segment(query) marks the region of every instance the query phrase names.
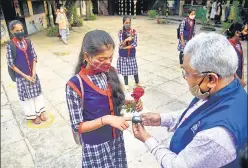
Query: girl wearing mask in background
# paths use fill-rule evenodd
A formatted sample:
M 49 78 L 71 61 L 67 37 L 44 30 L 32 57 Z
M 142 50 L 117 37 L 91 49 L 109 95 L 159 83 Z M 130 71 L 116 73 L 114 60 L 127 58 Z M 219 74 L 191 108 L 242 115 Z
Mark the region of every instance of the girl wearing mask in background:
M 239 62 L 238 64 L 238 68 L 236 72 L 235 77 L 239 79 L 243 87 L 247 86 L 246 85 L 246 83 L 244 81 L 244 59 L 242 47 L 240 40 L 241 40 L 242 36 L 246 36 L 248 32 L 247 23 L 246 23 L 243 25 L 239 23 L 233 23 L 230 27 L 226 32 L 227 36 L 229 40 L 229 41 L 234 48 L 237 54 Z
M 64 44 L 68 45 L 67 38 L 69 34 L 69 23 L 67 17 L 65 13 L 65 9 L 62 7 L 60 7 L 60 11 L 61 12 L 57 13 L 56 22 L 59 26 L 59 32 L 62 40 Z
M 60 40 L 61 38 L 61 36 L 59 30 L 59 25 L 60 24 L 56 23 L 58 27 L 57 38 L 58 36 Z M 60 10 L 61 9 L 56 9 L 56 18 L 58 14 L 59 14 Z
M 134 75 L 135 82 L 138 87 L 139 85 L 138 68 L 136 58 L 137 37 L 137 33 L 136 30 L 132 29 L 131 26 L 131 18 L 127 16 L 124 16 L 123 21 L 123 29 L 118 33 L 120 44 L 119 51 L 119 55 L 118 59 L 117 64 L 118 73 L 124 76 L 125 88 L 126 89 L 128 89 L 128 76 L 130 75 Z
M 111 66 L 115 45 L 113 40 L 107 32 L 100 30 L 97 30 L 86 33 L 86 34 L 83 40 L 81 52 L 79 56 L 79 60 L 75 71 L 75 75 L 68 82 L 66 86 L 66 97 L 71 121 L 72 129 L 80 134 L 80 137 L 83 148 L 82 155 L 82 167 L 85 168 L 90 167 L 99 168 L 103 168 L 107 167 L 112 168 L 127 168 L 127 163 L 123 135 L 122 131 L 126 130 L 129 126 L 123 117 L 120 116 L 122 105 L 131 103 L 135 105 L 135 102 L 130 100 L 125 100 L 125 96 L 120 83 L 116 70 Z M 138 102 L 136 106 L 139 112 L 142 108 L 142 103 Z
M 184 48 L 188 41 L 194 37 L 195 35 L 196 30 L 195 19 L 195 9 L 189 9 L 188 12 L 188 17 L 183 20 L 180 25 L 180 34 L 178 47 L 179 55 L 179 59 L 180 67 L 182 66 L 183 62 L 183 52 Z
M 222 9 L 222 2 L 219 0 L 217 4 L 217 7 L 215 17 L 215 24 L 221 24 Z
M 13 81 L 16 82 L 18 95 L 27 120 L 31 120 L 35 124 L 39 124 L 43 121 L 46 121 L 46 118 L 44 114 L 45 110 L 43 97 L 41 89 L 40 81 L 36 72 L 37 55 L 36 54 L 32 42 L 28 39 L 24 39 L 24 32 L 22 22 L 15 20 L 9 23 L 9 29 L 14 37 L 9 42 L 6 47 L 7 47 L 7 60 L 9 73 Z
M 211 9 L 210 18 L 212 20 L 216 19 L 215 18 L 216 12 L 217 4 L 216 0 L 213 0 Z

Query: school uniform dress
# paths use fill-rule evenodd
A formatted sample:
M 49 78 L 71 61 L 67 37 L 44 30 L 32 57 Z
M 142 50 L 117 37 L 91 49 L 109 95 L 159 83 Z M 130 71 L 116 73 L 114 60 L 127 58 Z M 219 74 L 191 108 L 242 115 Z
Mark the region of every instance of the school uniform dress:
M 195 20 L 192 20 L 188 18 L 184 19 L 181 23 L 180 30 L 180 36 L 183 35 L 185 44 L 184 47 L 181 42 L 181 38 L 179 41 L 178 48 L 177 47 L 178 51 L 183 52 L 184 48 L 189 40 L 193 38 L 195 36 L 196 28 L 195 24 Z
M 217 10 L 215 16 L 215 20 L 216 22 L 220 22 L 221 21 L 222 11 L 222 6 L 220 2 L 217 6 Z
M 33 83 L 27 80 L 19 74 L 15 72 L 16 78 L 17 90 L 19 99 L 22 106 L 27 119 L 34 119 L 37 117 L 35 116 L 40 116 L 41 112 L 45 112 L 44 100 L 41 87 L 40 81 L 38 76 L 36 73 L 36 79 L 35 83 Z M 27 75 L 32 76 L 33 62 L 34 61 L 38 62 L 37 61 L 37 56 L 33 47 L 33 45 L 31 41 L 31 46 L 27 46 L 27 44 L 25 40 L 20 41 L 22 42 L 17 42 L 15 43 L 16 47 L 16 60 L 14 60 L 11 53 L 11 49 L 9 44 L 7 44 L 7 60 L 8 66 L 12 67 L 16 67 L 20 70 Z M 24 49 L 25 50 L 27 54 L 25 55 Z
M 71 78 L 68 82 L 66 86 L 66 96 L 70 117 L 72 129 L 76 132 L 78 132 L 79 124 L 88 121 L 94 120 L 103 116 L 108 115 L 115 115 L 110 87 L 108 84 L 106 75 L 102 73 L 95 75 L 86 75 L 83 67 L 79 74 L 84 89 L 83 96 L 83 101 L 82 98 L 82 94 L 79 79 L 75 76 Z M 126 168 L 127 166 L 126 154 L 125 149 L 123 135 L 121 131 L 110 126 L 110 125 L 106 125 L 98 129 L 90 132 L 80 134 L 81 142 L 83 147 L 82 150 L 82 167 L 84 168 L 88 167 L 95 168 Z
M 120 45 L 119 52 L 119 56 L 117 61 L 117 65 L 118 73 L 124 76 L 135 75 L 139 74 L 138 73 L 138 68 L 136 58 L 136 48 L 134 47 L 137 47 L 137 34 L 135 30 L 133 29 L 132 29 L 129 31 L 120 30 L 119 35 Z M 130 36 L 134 37 L 133 38 L 133 40 L 129 42 L 126 43 L 128 43 L 127 46 L 131 45 L 133 47 L 130 49 L 122 49 L 122 45 L 121 45 L 126 38 Z
M 212 7 L 210 17 L 212 19 L 214 19 L 216 14 L 217 3 L 215 1 L 212 5 Z
M 241 80 L 243 77 L 243 68 L 244 60 L 242 46 L 240 42 L 236 43 L 232 40 L 230 38 L 229 41 L 234 48 L 237 54 L 238 58 L 238 68 L 236 72 L 236 73 Z

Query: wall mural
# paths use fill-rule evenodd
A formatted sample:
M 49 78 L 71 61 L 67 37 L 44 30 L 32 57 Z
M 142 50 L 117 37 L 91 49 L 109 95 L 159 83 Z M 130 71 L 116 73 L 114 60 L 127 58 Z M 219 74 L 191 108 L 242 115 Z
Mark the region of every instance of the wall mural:
M 0 40 L 1 38 L 1 44 L 9 40 L 9 36 L 8 31 L 5 20 L 1 20 L 1 35 Z
M 25 18 L 28 34 L 32 34 L 40 31 L 47 27 L 47 23 L 46 16 L 43 12 L 43 14 L 33 15 L 35 16 L 27 17 Z
M 1 26 L 1 37 L 4 37 L 5 36 L 7 32 L 5 27 L 2 23 Z

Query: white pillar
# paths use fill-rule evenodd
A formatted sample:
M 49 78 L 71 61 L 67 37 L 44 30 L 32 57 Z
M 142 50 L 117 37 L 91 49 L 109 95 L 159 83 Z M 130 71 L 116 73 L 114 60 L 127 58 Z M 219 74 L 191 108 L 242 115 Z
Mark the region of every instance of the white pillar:
M 222 6 L 222 10 L 221 21 L 225 21 L 225 13 L 227 4 L 225 4 Z
M 129 11 L 129 15 L 133 14 L 132 13 L 132 7 L 131 9 L 132 0 L 130 0 Z
M 180 0 L 180 5 L 179 12 L 179 16 L 183 16 L 183 10 L 184 0 Z
M 119 15 L 121 15 L 121 0 L 119 0 Z
M 134 19 L 136 19 L 136 6 L 137 0 L 134 0 Z
M 123 8 L 123 4 L 124 4 L 123 0 L 121 0 L 121 15 L 125 14 L 124 13 Z
M 141 14 L 143 14 L 143 0 L 141 0 Z
M 125 0 L 125 15 L 129 14 L 128 13 L 127 8 L 127 3 L 128 5 L 127 0 Z

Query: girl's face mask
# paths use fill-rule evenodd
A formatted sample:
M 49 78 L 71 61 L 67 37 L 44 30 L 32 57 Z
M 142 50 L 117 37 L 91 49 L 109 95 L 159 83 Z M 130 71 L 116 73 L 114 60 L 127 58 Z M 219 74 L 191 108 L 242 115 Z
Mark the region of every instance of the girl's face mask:
M 195 19 L 195 15 L 189 15 L 189 17 L 191 20 Z
M 14 35 L 17 39 L 21 40 L 24 36 L 24 31 L 20 31 L 22 32 L 15 32 Z
M 111 66 L 111 65 L 110 63 L 106 63 L 97 61 L 93 61 L 93 59 L 90 63 L 90 65 L 91 71 L 92 69 L 95 74 L 96 74 L 104 72 L 108 72 L 110 70 Z
M 124 24 L 124 26 L 126 30 L 130 29 L 131 25 L 132 24 Z

